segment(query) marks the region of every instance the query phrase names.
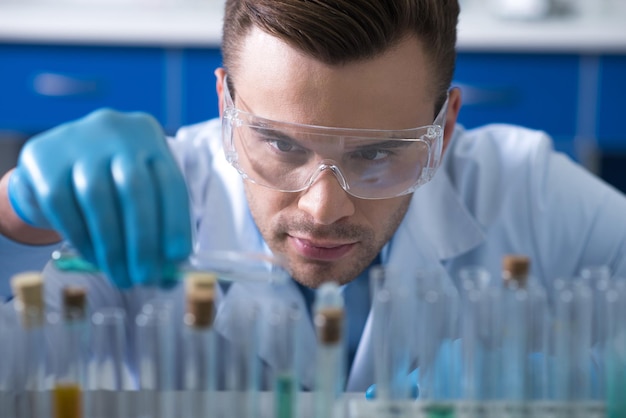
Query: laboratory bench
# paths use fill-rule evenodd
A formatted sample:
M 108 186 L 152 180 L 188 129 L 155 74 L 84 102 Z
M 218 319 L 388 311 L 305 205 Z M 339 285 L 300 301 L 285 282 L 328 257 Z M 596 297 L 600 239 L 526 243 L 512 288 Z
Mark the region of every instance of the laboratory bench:
M 259 418 L 315 418 L 314 394 L 310 392 L 292 393 L 289 398 L 280 398 L 273 392 L 259 392 L 252 398 L 248 392 L 227 392 L 155 391 L 121 391 L 99 390 L 84 392 L 86 416 L 93 417 L 133 417 L 138 416 L 149 418 L 183 416 L 193 418 L 207 418 L 205 414 L 194 414 L 188 410 L 193 403 L 207 405 L 211 417 L 230 418 L 242 418 L 234 412 L 243 405 L 249 406 L 252 402 L 254 407 L 252 416 Z M 453 400 L 401 400 L 385 401 L 367 400 L 364 393 L 356 392 L 349 392 L 343 394 L 336 403 L 334 409 L 336 418 L 395 418 L 466 417 L 501 416 L 505 417 L 522 416 L 529 418 L 564 417 L 606 418 L 623 412 L 623 404 L 609 405 L 605 402 L 596 401 L 582 402 L 561 402 L 549 401 L 528 403 L 514 402 L 473 402 Z M 21 396 L 28 396 L 29 400 L 35 399 L 48 405 L 50 401 L 44 398 L 51 394 L 41 393 L 35 394 L 31 393 L 18 395 L 17 400 L 11 398 L 12 394 L 0 392 L 0 406 L 3 401 L 19 404 Z M 173 412 L 164 414 L 164 410 Z M 281 405 L 276 402 L 282 400 Z
M 91 8 L 80 2 L 18 1 L 0 0 L 0 142 L 14 138 L 23 139 L 60 123 L 77 118 L 97 108 L 108 107 L 126 111 L 144 111 L 153 114 L 171 135 L 180 126 L 205 120 L 218 114 L 213 71 L 222 62 L 219 49 L 223 1 L 180 1 L 184 8 L 167 1 L 148 3 L 135 2 L 126 4 L 97 2 Z M 467 127 L 496 122 L 514 123 L 544 130 L 554 138 L 555 147 L 615 182 L 620 182 L 623 173 L 603 172 L 602 160 L 619 169 L 621 160 L 626 154 L 626 136 L 621 121 L 621 104 L 626 92 L 626 11 L 584 17 L 570 16 L 553 17 L 538 21 L 507 21 L 496 18 L 478 7 L 468 7 L 461 12 L 458 36 L 458 61 L 454 84 L 462 88 L 464 104 L 458 120 Z

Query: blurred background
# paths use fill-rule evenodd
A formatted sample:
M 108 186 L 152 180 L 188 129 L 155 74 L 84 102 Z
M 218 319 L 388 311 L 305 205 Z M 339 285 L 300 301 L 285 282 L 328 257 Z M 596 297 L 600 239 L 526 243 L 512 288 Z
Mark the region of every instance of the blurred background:
M 171 135 L 178 127 L 216 117 L 218 112 L 213 71 L 221 62 L 219 47 L 223 0 L 0 0 L 0 174 L 12 167 L 23 142 L 31 136 L 60 123 L 80 117 L 97 108 L 108 107 L 128 111 L 141 110 L 153 114 Z M 547 131 L 553 138 L 557 149 L 568 154 L 621 190 L 626 192 L 626 132 L 621 122 L 626 94 L 626 0 L 461 0 L 457 70 L 454 83 L 462 88 L 465 101 L 459 121 L 467 127 L 497 122 L 514 123 Z

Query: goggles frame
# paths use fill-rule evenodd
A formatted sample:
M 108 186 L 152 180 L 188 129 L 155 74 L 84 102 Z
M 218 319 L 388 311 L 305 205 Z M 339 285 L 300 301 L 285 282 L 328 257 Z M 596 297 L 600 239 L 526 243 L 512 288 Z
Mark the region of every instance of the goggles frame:
M 228 79 L 226 75 L 223 82 L 224 96 L 222 123 L 222 141 L 226 159 L 239 173 L 243 179 L 274 190 L 291 193 L 305 191 L 315 182 L 319 174 L 327 169 L 332 171 L 341 186 L 348 194 L 361 199 L 373 200 L 393 198 L 411 193 L 432 179 L 441 163 L 444 131 L 447 114 L 449 95 L 447 94 L 444 102 L 432 124 L 407 129 L 395 130 L 362 129 L 354 128 L 342 128 L 278 121 L 265 118 L 237 108 L 228 88 Z M 302 186 L 295 188 L 282 188 L 257 179 L 248 173 L 239 161 L 239 156 L 235 144 L 235 129 L 246 126 L 261 129 L 269 129 L 282 128 L 287 131 L 296 131 L 307 134 L 341 138 L 345 137 L 376 141 L 403 141 L 422 142 L 428 146 L 428 158 L 417 179 L 409 186 L 399 192 L 388 194 L 374 193 L 370 195 L 355 192 L 344 175 L 340 165 L 332 159 L 322 158 L 307 180 Z

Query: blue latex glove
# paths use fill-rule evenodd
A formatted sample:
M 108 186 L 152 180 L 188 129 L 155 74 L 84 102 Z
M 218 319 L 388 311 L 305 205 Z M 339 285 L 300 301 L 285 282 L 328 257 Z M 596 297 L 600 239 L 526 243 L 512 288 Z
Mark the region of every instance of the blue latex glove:
M 418 384 L 419 378 L 419 369 L 416 369 L 408 375 L 409 382 L 410 388 L 410 395 L 413 399 L 417 399 L 419 396 L 419 388 Z M 376 385 L 374 384 L 367 389 L 365 393 L 366 399 L 371 400 L 376 398 Z
M 96 264 L 117 286 L 125 288 L 138 284 L 163 284 L 162 269 L 187 257 L 191 250 L 191 231 L 188 194 L 183 177 L 170 152 L 160 126 L 151 116 L 140 113 L 125 114 L 106 109 L 94 112 L 79 120 L 63 125 L 34 137 L 26 143 L 19 157 L 17 166 L 9 180 L 8 195 L 15 212 L 26 222 L 34 226 L 55 229 L 86 259 Z

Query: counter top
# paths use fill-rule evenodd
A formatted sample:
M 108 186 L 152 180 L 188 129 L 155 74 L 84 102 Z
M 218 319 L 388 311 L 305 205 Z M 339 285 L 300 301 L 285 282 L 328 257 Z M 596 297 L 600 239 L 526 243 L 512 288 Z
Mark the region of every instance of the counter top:
M 218 47 L 221 39 L 222 1 L 193 4 L 184 7 L 164 6 L 124 6 L 112 4 L 87 7 L 83 5 L 53 5 L 0 0 L 0 43 L 34 43 L 106 45 Z M 576 16 L 553 17 L 536 21 L 503 20 L 475 9 L 461 12 L 458 35 L 458 51 L 527 51 L 531 52 L 626 53 L 626 12 L 608 14 L 601 16 L 580 17 Z
M 62 4 L 55 6 L 44 4 L 39 5 L 14 3 L 3 4 L 0 0 L 0 42 L 9 43 L 48 43 L 102 45 L 163 46 L 188 46 L 215 47 L 220 45 L 223 12 L 221 6 L 192 5 L 184 7 L 164 6 L 91 6 Z
M 584 17 L 580 16 L 556 16 L 534 21 L 517 20 L 497 18 L 492 15 L 472 11 L 465 13 L 461 13 L 458 29 L 458 50 L 514 51 L 591 53 L 626 53 L 626 12 Z

